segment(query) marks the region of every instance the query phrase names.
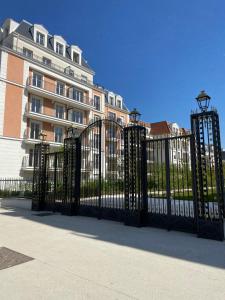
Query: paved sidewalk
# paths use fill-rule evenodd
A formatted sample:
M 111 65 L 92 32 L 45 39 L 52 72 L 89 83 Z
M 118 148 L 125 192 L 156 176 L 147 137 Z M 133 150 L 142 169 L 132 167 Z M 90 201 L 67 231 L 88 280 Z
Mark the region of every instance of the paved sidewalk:
M 20 209 L 14 210 L 0 208 L 0 247 L 5 247 L 34 259 L 5 269 L 0 270 L 0 299 L 2 300 L 71 299 L 180 299 L 205 300 L 210 299 L 225 300 L 225 243 L 200 239 L 193 235 L 151 228 L 132 228 L 119 223 L 82 217 L 71 217 L 59 215 L 35 216 L 33 212 Z

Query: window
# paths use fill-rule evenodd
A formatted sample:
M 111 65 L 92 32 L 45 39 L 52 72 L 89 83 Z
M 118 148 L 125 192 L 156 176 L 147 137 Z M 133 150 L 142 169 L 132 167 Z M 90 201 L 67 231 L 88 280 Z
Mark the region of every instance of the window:
M 64 119 L 64 107 L 60 105 L 56 105 L 56 109 L 55 107 L 56 113 L 56 118 Z
M 100 116 L 96 115 L 94 115 L 94 122 L 95 122 L 101 119 Z
M 99 134 L 94 133 L 93 140 L 93 147 L 95 148 L 99 148 Z
M 79 54 L 75 52 L 73 52 L 73 61 L 79 64 Z
M 84 99 L 83 95 L 83 92 L 79 90 L 78 90 L 75 88 L 73 88 L 72 91 L 72 99 L 82 102 L 83 102 L 83 97 Z
M 122 120 L 119 116 L 117 119 L 117 121 L 121 126 L 122 124 Z
M 23 48 L 23 55 L 29 58 L 33 58 L 33 51 L 30 50 L 24 47 Z
M 86 82 L 87 82 L 87 76 L 83 75 L 81 75 L 81 81 Z
M 60 127 L 55 127 L 55 142 L 60 143 L 62 143 L 63 137 L 63 129 Z
M 121 100 L 117 100 L 117 107 L 120 108 L 121 108 L 121 104 L 122 104 Z
M 98 169 L 99 167 L 99 154 L 95 153 L 94 154 L 94 169 Z
M 44 46 L 45 42 L 45 35 L 39 32 L 36 32 L 36 43 L 37 43 Z
M 78 123 L 83 124 L 83 113 L 79 111 L 72 111 L 71 121 Z
M 41 88 L 42 86 L 42 75 L 37 73 L 33 73 L 32 84 L 33 86 Z
M 49 58 L 43 57 L 43 63 L 48 66 L 51 66 L 51 60 Z
M 114 120 L 115 122 L 116 118 L 116 114 L 111 112 L 108 112 L 108 117 L 110 120 Z
M 60 95 L 64 95 L 64 84 L 60 82 L 57 82 L 56 91 L 56 93 Z
M 94 96 L 94 107 L 98 110 L 100 110 L 100 97 L 95 95 Z
M 29 155 L 28 166 L 30 167 L 34 166 L 34 149 L 29 149 Z
M 116 128 L 114 127 L 110 127 L 108 130 L 108 137 L 111 138 L 115 138 L 116 136 Z
M 34 96 L 32 96 L 31 101 L 31 111 L 37 113 L 41 113 L 41 100 L 38 98 Z
M 114 99 L 111 95 L 109 98 L 109 103 L 110 105 L 114 105 Z
M 56 43 L 56 53 L 61 54 L 59 55 L 63 55 L 63 45 L 57 42 Z
M 30 131 L 30 138 L 33 139 L 39 139 L 40 129 L 40 124 L 35 122 L 31 122 Z

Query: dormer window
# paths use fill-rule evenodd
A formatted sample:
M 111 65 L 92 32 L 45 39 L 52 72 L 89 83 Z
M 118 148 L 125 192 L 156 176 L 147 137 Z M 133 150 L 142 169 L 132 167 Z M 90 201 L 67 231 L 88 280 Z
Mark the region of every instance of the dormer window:
M 82 51 L 79 47 L 75 45 L 71 45 L 71 60 L 76 63 L 79 64 L 81 64 Z
M 42 25 L 38 24 L 34 24 L 34 25 L 31 30 L 32 30 L 33 38 L 36 43 L 45 47 L 47 47 L 47 42 L 48 32 Z
M 80 58 L 79 59 L 79 54 L 75 52 L 73 52 L 73 61 L 79 64 Z
M 45 35 L 37 31 L 36 34 L 36 43 L 37 43 L 43 46 L 45 45 Z
M 121 108 L 121 100 L 117 100 L 117 107 L 120 108 Z
M 61 54 L 59 55 L 63 55 L 64 51 L 63 50 L 64 46 L 58 42 L 56 42 L 56 53 Z

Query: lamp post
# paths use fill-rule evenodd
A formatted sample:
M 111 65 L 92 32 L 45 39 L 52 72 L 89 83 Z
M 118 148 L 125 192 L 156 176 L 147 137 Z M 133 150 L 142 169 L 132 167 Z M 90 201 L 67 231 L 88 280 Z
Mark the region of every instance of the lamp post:
M 199 108 L 202 113 L 207 111 L 208 110 L 211 97 L 208 95 L 207 94 L 203 89 L 198 96 L 196 98 Z
M 71 137 L 75 138 L 76 136 L 77 131 L 77 127 L 73 124 L 72 123 L 70 127 L 68 127 L 67 132 L 67 137 Z
M 39 139 L 41 140 L 41 143 L 44 143 L 45 139 L 47 135 L 43 133 L 45 132 L 41 131 L 39 135 Z
M 130 121 L 135 125 L 136 123 L 137 125 L 140 119 L 141 114 L 140 113 L 135 107 L 129 114 L 130 118 Z

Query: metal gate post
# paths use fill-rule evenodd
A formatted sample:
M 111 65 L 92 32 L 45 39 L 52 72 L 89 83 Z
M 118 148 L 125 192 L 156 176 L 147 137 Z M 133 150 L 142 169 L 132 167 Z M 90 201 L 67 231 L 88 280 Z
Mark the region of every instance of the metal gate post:
M 32 204 L 32 210 L 39 211 L 44 209 L 45 205 L 46 180 L 46 155 L 49 151 L 49 144 L 47 143 L 42 142 L 40 143 L 35 145 L 34 154 L 34 161 L 33 182 L 33 186 L 32 191 L 33 189 Z
M 147 205 L 147 198 L 146 161 L 146 155 L 143 148 L 146 144 L 144 143 L 146 138 L 146 128 L 144 127 L 135 125 L 124 128 L 124 162 L 125 182 L 124 186 L 125 188 L 124 192 L 125 196 L 125 225 L 138 226 L 144 225 L 144 216 L 146 211 Z
M 191 115 L 191 125 L 195 140 L 195 145 L 196 153 L 195 157 L 196 161 L 196 174 L 197 174 L 195 191 L 197 199 L 197 229 L 199 237 L 217 240 L 224 240 L 224 234 L 223 215 L 224 207 L 224 186 L 220 138 L 219 117 L 217 111 L 214 110 L 210 111 L 204 111 L 200 113 L 195 113 Z M 215 173 L 215 187 L 212 177 Z M 209 194 L 211 195 L 211 199 L 209 198 Z M 214 194 L 214 189 L 216 193 Z

